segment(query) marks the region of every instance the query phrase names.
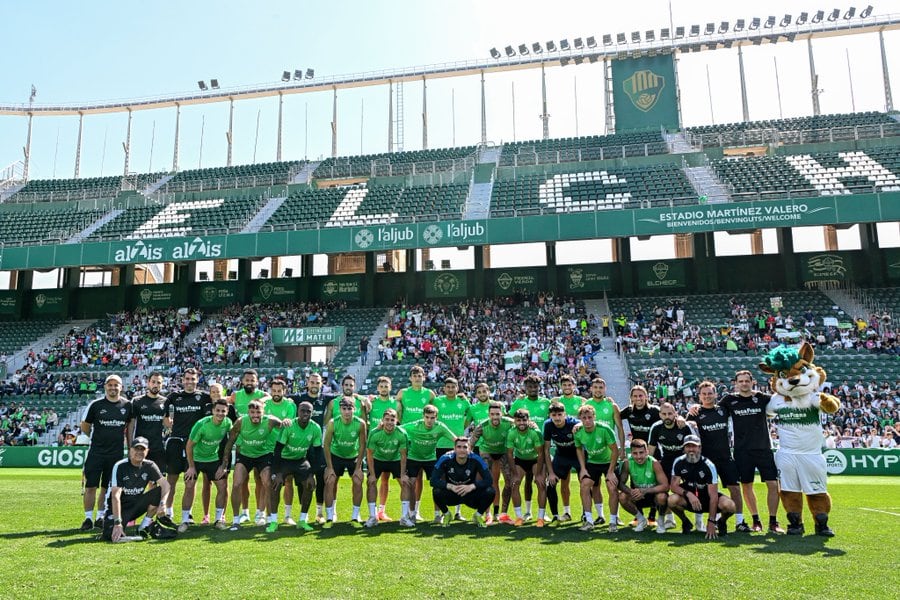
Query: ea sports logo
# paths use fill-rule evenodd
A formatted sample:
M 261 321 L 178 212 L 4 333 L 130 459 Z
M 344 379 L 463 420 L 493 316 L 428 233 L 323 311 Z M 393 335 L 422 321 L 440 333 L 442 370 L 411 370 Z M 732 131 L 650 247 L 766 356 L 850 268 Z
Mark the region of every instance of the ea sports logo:
M 443 233 L 440 227 L 436 225 L 430 225 L 423 230 L 423 238 L 426 243 L 433 245 L 439 242 L 443 238 Z
M 843 454 L 835 450 L 829 450 L 824 453 L 827 473 L 831 475 L 838 475 L 845 471 L 847 464 L 846 459 Z
M 362 229 L 355 234 L 354 240 L 356 244 L 359 248 L 367 248 L 373 243 L 374 239 L 374 235 L 370 229 Z

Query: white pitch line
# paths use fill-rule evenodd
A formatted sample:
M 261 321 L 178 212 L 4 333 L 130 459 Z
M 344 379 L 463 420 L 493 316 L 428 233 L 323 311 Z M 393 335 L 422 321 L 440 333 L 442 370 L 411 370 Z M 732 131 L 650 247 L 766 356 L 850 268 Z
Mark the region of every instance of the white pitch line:
M 877 509 L 865 508 L 861 507 L 860 510 L 881 513 L 895 516 L 900 517 L 900 513 L 891 512 Z

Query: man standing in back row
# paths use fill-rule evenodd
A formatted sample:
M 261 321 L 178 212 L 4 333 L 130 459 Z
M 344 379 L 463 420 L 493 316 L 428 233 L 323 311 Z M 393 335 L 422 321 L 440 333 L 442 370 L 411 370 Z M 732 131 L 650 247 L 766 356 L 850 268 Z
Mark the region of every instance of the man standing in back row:
M 164 404 L 167 398 L 160 394 L 163 382 L 163 375 L 158 372 L 152 372 L 147 379 L 147 391 L 143 394 L 132 399 L 133 425 L 132 438 L 143 437 L 148 440 L 149 446 L 146 459 L 154 462 L 162 473 L 167 472 L 163 439 L 163 419 L 165 415 Z

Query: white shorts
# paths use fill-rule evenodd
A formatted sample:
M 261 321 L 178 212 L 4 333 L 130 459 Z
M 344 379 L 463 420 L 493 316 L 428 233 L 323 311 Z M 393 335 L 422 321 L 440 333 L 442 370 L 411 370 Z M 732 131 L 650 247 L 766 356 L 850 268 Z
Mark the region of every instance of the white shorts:
M 801 492 L 809 495 L 827 493 L 827 476 L 825 460 L 823 454 L 793 454 L 788 452 L 778 451 L 775 455 L 775 460 L 779 473 L 780 486 L 783 491 L 796 492 Z

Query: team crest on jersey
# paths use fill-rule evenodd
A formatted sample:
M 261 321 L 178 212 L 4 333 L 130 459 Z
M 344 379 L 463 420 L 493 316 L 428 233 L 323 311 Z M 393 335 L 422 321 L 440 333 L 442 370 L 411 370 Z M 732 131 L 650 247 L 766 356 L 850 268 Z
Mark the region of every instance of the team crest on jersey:
M 698 472 L 698 477 L 701 479 L 705 479 L 706 476 L 705 471 L 702 470 Z
M 101 415 L 105 415 L 107 413 L 106 409 L 101 409 L 99 414 Z
M 679 441 L 682 441 L 683 437 L 683 434 L 680 433 L 676 435 L 676 436 Z
M 146 473 L 142 473 L 141 476 L 141 478 L 145 481 L 147 480 L 148 476 Z
M 649 421 L 651 419 L 651 415 L 648 413 L 649 414 L 645 414 L 645 420 Z
M 465 472 L 465 474 L 467 477 L 470 476 L 471 472 L 470 469 L 466 469 Z
M 126 411 L 123 407 L 122 409 L 121 407 L 120 412 L 123 416 L 124 415 Z
M 195 400 L 199 401 L 201 396 L 199 395 L 201 394 L 195 394 Z
M 724 412 L 720 407 L 718 410 L 717 408 L 717 412 L 720 416 L 724 416 Z

